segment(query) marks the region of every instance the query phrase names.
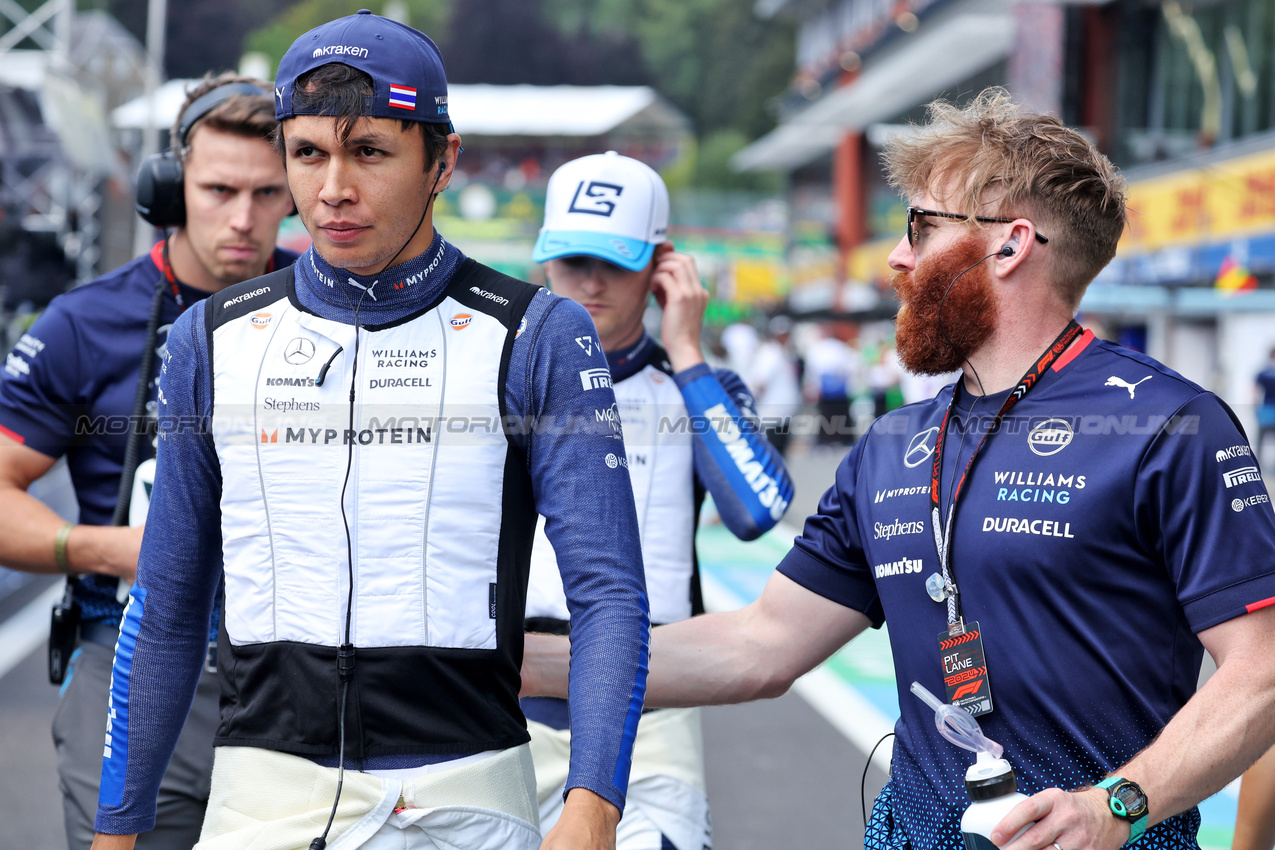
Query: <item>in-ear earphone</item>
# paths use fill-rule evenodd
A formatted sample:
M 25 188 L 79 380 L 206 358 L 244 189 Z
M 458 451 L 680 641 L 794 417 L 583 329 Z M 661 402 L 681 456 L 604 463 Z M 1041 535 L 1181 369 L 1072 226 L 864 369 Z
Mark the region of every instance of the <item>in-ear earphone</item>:
M 1005 245 L 1001 248 L 997 255 L 1005 257 L 1011 257 L 1015 255 L 1020 243 L 1017 237 L 1014 237 Z

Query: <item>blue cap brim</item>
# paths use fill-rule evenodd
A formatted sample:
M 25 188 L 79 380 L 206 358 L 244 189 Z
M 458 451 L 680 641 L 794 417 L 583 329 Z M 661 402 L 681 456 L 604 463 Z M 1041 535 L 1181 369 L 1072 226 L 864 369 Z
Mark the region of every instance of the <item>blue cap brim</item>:
M 585 255 L 599 258 L 630 271 L 637 271 L 646 267 L 650 261 L 655 248 L 654 244 L 610 234 L 591 231 L 548 231 L 540 233 L 534 248 L 532 258 L 536 263 L 563 257 Z

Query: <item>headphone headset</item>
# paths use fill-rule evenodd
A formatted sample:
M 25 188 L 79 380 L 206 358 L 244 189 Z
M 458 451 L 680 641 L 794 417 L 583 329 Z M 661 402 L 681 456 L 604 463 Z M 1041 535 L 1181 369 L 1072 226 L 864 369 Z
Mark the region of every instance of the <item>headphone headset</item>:
M 269 92 L 253 83 L 237 82 L 220 86 L 199 97 L 187 107 L 177 128 L 174 144 L 166 151 L 149 156 L 143 163 L 138 174 L 134 207 L 144 220 L 156 227 L 181 227 L 186 223 L 186 218 L 181 151 L 187 146 L 192 128 L 201 119 L 232 97 L 242 95 L 271 96 Z

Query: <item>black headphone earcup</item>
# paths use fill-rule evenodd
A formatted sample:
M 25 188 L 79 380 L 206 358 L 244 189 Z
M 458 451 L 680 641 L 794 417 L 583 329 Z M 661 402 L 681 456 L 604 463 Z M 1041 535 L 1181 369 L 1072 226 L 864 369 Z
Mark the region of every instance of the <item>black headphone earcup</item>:
M 183 172 L 180 158 L 175 151 L 170 150 L 149 157 L 144 161 L 138 174 L 135 198 L 135 208 L 144 220 L 156 227 L 179 227 L 185 225 L 186 215 L 183 182 Z

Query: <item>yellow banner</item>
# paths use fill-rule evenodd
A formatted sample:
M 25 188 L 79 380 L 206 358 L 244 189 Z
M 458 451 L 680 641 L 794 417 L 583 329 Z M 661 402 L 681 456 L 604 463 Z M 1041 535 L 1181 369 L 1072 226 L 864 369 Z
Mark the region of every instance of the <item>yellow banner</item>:
M 1151 251 L 1168 246 L 1179 246 L 1240 236 L 1275 229 L 1275 152 L 1264 152 L 1196 169 L 1187 169 L 1168 176 L 1140 181 L 1129 186 L 1129 224 L 1118 248 L 1121 254 Z

